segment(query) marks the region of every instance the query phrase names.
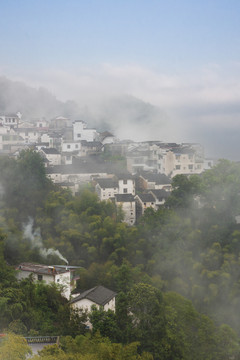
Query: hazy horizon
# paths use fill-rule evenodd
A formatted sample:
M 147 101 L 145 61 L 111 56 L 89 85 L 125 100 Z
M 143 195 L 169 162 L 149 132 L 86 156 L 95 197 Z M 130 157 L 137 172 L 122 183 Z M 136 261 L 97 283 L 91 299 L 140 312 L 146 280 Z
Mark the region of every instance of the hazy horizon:
M 240 106 L 240 58 L 239 35 L 240 25 L 238 17 L 240 6 L 239 1 L 213 1 L 203 0 L 200 4 L 189 0 L 165 2 L 161 0 L 149 2 L 142 0 L 112 2 L 108 0 L 98 1 L 58 0 L 35 2 L 28 0 L 20 3 L 15 0 L 1 3 L 2 20 L 0 26 L 1 31 L 0 40 L 2 51 L 0 63 L 0 76 L 5 76 L 14 81 L 20 81 L 34 88 L 44 87 L 61 101 L 73 100 L 99 121 L 106 117 L 106 111 L 112 119 L 112 128 L 117 131 L 117 136 L 126 137 L 136 135 L 137 139 L 185 142 L 201 142 L 205 148 L 207 156 L 224 157 L 239 161 L 240 146 L 238 142 Z M 112 99 L 121 98 L 125 95 L 138 99 L 159 109 L 153 117 L 146 114 L 136 128 L 136 120 L 139 115 L 133 109 L 129 111 L 114 109 Z

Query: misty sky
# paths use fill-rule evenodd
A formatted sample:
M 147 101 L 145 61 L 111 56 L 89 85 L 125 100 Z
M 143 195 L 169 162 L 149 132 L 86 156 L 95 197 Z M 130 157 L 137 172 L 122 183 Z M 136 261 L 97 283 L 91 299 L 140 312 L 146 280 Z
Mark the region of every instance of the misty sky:
M 98 106 L 109 97 L 128 94 L 159 107 L 166 117 L 148 125 L 150 129 L 147 133 L 149 137 L 164 141 L 200 141 L 206 148 L 207 154 L 240 160 L 240 147 L 239 143 L 240 121 L 240 0 L 102 0 L 7 0 L 0 0 L 1 10 L 0 33 L 0 74 L 14 80 L 20 80 L 34 87 L 44 86 L 61 100 L 74 99 L 83 106 Z M 123 124 L 131 123 L 131 118 Z M 141 131 L 143 139 L 145 131 Z

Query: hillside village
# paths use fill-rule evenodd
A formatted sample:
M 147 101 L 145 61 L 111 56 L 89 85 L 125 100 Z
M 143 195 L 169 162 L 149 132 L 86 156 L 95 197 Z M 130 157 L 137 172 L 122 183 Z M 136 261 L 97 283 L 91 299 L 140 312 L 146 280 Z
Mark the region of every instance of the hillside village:
M 27 122 L 22 119 L 22 113 L 0 115 L 0 155 L 17 156 L 22 149 L 33 148 L 40 153 L 44 161 L 47 175 L 55 183 L 65 188 L 69 188 L 74 195 L 78 190 L 80 186 L 90 183 L 94 186 L 100 200 L 112 200 L 123 209 L 124 220 L 128 225 L 133 225 L 149 206 L 156 210 L 164 204 L 171 190 L 171 179 L 177 174 L 199 174 L 213 165 L 211 160 L 205 160 L 203 147 L 196 143 L 184 143 L 180 144 L 157 141 L 134 142 L 129 140 L 121 141 L 108 131 L 100 132 L 92 128 L 88 128 L 86 123 L 81 120 L 73 120 L 60 116 L 48 121 L 44 119 L 31 122 Z M 126 161 L 116 161 L 121 159 Z
M 60 336 L 64 343 L 66 336 L 72 348 L 74 339 L 93 339 L 97 333 L 97 349 L 103 343 L 116 344 L 116 348 L 132 346 L 132 341 L 139 344 L 139 353 L 151 352 L 144 359 L 173 359 L 176 353 L 183 359 L 239 359 L 239 322 L 240 290 L 239 286 L 240 228 L 236 217 L 239 213 L 240 164 L 223 159 L 210 169 L 205 171 L 213 163 L 205 164 L 203 148 L 198 144 L 181 144 L 147 141 L 143 142 L 121 141 L 108 132 L 101 133 L 94 129 L 89 129 L 83 121 L 71 121 L 65 118 L 30 123 L 24 122 L 19 114 L 11 117 L 1 116 L 1 156 L 0 189 L 1 211 L 0 251 L 1 263 L 1 296 L 0 329 L 2 334 L 15 333 L 33 340 Z M 112 359 L 118 358 L 113 351 Z

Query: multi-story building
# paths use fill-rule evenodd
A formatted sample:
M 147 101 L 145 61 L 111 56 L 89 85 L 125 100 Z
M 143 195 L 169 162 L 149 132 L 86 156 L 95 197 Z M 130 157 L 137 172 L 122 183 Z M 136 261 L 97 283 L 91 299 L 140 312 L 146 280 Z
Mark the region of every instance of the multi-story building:
M 97 179 L 96 181 L 95 190 L 98 196 L 101 201 L 110 199 L 115 197 L 115 195 L 119 193 L 118 182 L 116 179 L 112 178 L 106 178 L 104 179 Z
M 20 120 L 21 118 L 21 114 L 19 113 L 15 114 L 14 113 L 10 114 L 0 115 L 0 124 L 6 127 L 11 128 L 17 128 Z
M 123 213 L 123 217 L 124 215 L 123 221 L 129 225 L 131 226 L 135 224 L 136 220 L 136 203 L 133 195 L 129 194 L 116 194 L 115 197 L 115 202 L 118 208 L 119 207 Z
M 156 200 L 152 194 L 148 193 L 143 193 L 145 194 L 139 194 L 135 196 L 136 204 L 136 213 L 137 219 L 142 216 L 145 212 L 147 208 L 151 208 L 157 211 Z
M 166 144 L 158 142 L 145 142 L 144 144 L 140 143 L 138 147 L 135 146 L 134 150 L 127 152 L 127 167 L 130 172 L 134 174 L 144 171 L 148 171 L 160 173 L 172 177 L 178 174 L 198 174 L 203 171 L 204 157 L 201 153 L 199 144 L 182 144 L 168 143 Z
M 22 263 L 16 267 L 17 272 L 17 279 L 21 280 L 27 278 L 31 275 L 35 282 L 39 281 L 43 281 L 47 284 L 54 283 L 58 285 L 62 288 L 62 294 L 68 299 L 70 299 L 71 291 L 75 288 L 76 284 L 73 277 L 74 271 L 77 267 L 53 265 L 51 266 L 46 265 L 29 263 Z
M 117 174 L 118 184 L 119 194 L 130 194 L 135 195 L 135 180 L 131 174 Z
M 43 155 L 48 161 L 48 165 L 50 166 L 61 165 L 61 154 L 57 149 L 53 148 L 42 148 L 40 151 Z
M 73 122 L 73 140 L 76 141 L 86 140 L 87 141 L 94 141 L 98 139 L 98 134 L 96 130 L 94 129 L 88 129 L 86 124 L 85 122 L 80 120 L 77 120 Z

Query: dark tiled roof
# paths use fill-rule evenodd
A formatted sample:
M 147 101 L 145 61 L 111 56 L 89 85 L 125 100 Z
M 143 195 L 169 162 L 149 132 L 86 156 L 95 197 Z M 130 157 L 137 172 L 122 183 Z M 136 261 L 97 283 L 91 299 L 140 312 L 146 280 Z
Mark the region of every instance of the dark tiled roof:
M 37 132 L 38 131 L 36 127 L 28 127 L 24 128 L 20 127 L 15 130 L 18 132 Z
M 118 187 L 118 183 L 117 181 L 113 179 L 106 178 L 104 179 L 97 179 L 96 181 L 100 186 L 102 188 L 116 188 Z
M 44 148 L 44 146 L 41 150 L 46 154 L 60 154 L 60 153 L 57 149 L 53 148 Z
M 116 296 L 116 293 L 111 290 L 106 288 L 102 286 L 97 286 L 93 288 L 85 291 L 81 294 L 72 300 L 71 303 L 74 303 L 78 301 L 83 299 L 87 299 L 99 305 L 101 305 L 103 306 Z
M 140 174 L 142 177 L 150 182 L 153 182 L 159 185 L 170 184 L 172 180 L 167 176 L 164 174 L 156 174 L 148 172 L 144 172 Z
M 73 182 L 62 182 L 58 183 L 58 185 L 63 186 L 68 186 L 66 187 L 75 186 L 75 183 Z
M 139 194 L 138 196 L 142 202 L 155 202 L 155 200 L 152 194 L 148 193 L 144 194 Z
M 35 145 L 37 146 L 48 147 L 49 146 L 49 142 L 39 142 Z
M 18 115 L 15 113 L 8 113 L 4 115 L 1 116 L 9 117 L 13 117 L 18 118 Z
M 119 202 L 134 202 L 134 196 L 131 194 L 116 194 L 115 197 L 116 201 Z
M 21 263 L 21 264 L 17 266 L 16 270 L 26 271 L 39 274 L 43 274 L 48 275 L 64 273 L 69 271 L 70 270 L 66 267 L 68 266 L 61 267 L 55 266 L 51 266 L 39 264 L 29 263 Z
M 196 152 L 192 149 L 187 147 L 188 148 L 181 148 L 171 149 L 173 153 L 174 152 L 176 154 L 193 154 Z
M 170 195 L 171 194 L 163 189 L 158 189 L 156 190 L 151 190 L 150 193 L 151 193 L 159 200 L 165 199 L 169 197 Z
M 106 169 L 103 168 L 103 167 L 92 164 L 83 163 L 82 166 L 74 165 L 70 164 L 64 165 L 58 165 L 47 168 L 46 169 L 46 173 L 49 174 L 87 174 L 106 173 Z
M 79 123 L 80 122 L 86 124 L 86 122 L 82 120 L 74 120 L 73 124 L 74 123 Z
M 102 147 L 102 143 L 98 141 L 90 141 L 82 140 L 81 142 L 82 146 L 90 148 L 100 148 Z
M 107 131 L 102 132 L 100 133 L 100 137 L 103 139 L 107 137 L 113 137 L 115 136 L 111 133 Z
M 117 175 L 118 180 L 132 180 L 133 178 L 132 174 L 128 173 L 116 173 L 115 171 L 116 177 Z

